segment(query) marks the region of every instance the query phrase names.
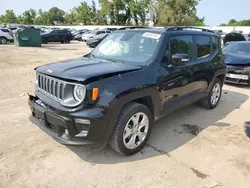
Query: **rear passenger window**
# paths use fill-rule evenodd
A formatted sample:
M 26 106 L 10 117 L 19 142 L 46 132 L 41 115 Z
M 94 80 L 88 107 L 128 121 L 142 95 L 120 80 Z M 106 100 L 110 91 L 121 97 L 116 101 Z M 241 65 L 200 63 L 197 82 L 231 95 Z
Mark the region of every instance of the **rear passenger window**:
M 172 37 L 170 39 L 170 45 L 171 55 L 178 54 L 188 54 L 190 58 L 191 61 L 192 57 L 192 36 L 188 35 L 180 35 L 182 36 L 178 36 Z
M 200 59 L 208 57 L 211 53 L 211 46 L 210 37 L 208 36 L 198 36 L 196 37 L 197 47 L 197 59 Z

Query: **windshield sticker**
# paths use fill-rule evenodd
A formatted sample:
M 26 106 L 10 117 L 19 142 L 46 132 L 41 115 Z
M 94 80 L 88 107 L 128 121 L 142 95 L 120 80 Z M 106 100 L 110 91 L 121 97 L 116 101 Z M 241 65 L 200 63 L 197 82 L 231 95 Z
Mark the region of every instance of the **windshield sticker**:
M 161 35 L 156 33 L 146 32 L 141 36 L 154 39 L 159 39 Z

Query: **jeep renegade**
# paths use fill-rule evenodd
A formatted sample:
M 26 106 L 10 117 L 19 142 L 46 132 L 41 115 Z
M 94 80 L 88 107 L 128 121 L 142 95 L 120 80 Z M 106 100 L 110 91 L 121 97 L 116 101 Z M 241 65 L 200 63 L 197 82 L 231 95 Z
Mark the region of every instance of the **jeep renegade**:
M 149 138 L 153 122 L 163 116 L 186 105 L 200 101 L 209 109 L 215 108 L 219 103 L 225 78 L 226 70 L 219 37 L 212 31 L 200 28 L 188 27 L 172 27 L 168 28 L 145 28 L 116 31 L 108 36 L 90 53 L 82 57 L 42 66 L 36 68 L 36 81 L 35 96 L 29 95 L 29 104 L 32 112 L 31 121 L 60 143 L 72 145 L 81 145 L 95 143 L 103 145 L 109 144 L 117 152 L 124 155 L 131 155 L 141 150 Z

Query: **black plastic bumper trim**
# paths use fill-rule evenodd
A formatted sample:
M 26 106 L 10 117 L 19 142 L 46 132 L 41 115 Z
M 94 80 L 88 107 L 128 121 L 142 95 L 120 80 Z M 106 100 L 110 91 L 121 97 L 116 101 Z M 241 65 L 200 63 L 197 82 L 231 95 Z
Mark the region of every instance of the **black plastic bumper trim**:
M 57 134 L 50 131 L 45 127 L 41 121 L 36 118 L 32 116 L 29 117 L 30 121 L 41 129 L 54 139 L 58 142 L 65 145 L 87 145 L 94 144 L 94 142 L 86 140 L 79 140 L 73 139 L 75 140 L 70 140 L 64 139 L 58 136 L 57 135 Z

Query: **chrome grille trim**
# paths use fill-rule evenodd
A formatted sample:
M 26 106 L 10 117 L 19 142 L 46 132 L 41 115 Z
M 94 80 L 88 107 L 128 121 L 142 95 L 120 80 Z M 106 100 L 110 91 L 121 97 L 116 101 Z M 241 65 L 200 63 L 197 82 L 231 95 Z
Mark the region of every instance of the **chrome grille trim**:
M 60 102 L 63 101 L 64 94 L 64 90 L 67 83 L 61 80 L 43 74 L 37 73 L 38 87 L 37 86 L 38 91 L 39 91 L 48 96 Z

